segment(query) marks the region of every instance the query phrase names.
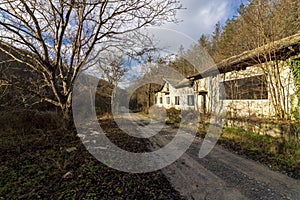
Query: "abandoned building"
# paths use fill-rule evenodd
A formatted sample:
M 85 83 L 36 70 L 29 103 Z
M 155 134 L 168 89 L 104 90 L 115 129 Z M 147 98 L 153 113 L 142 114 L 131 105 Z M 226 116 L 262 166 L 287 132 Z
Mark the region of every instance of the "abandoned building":
M 165 80 L 165 84 L 160 91 L 156 93 L 156 105 L 167 108 L 174 107 L 177 109 L 192 109 L 197 110 L 201 113 L 210 113 L 214 107 L 215 102 L 222 103 L 229 117 L 242 117 L 246 116 L 251 117 L 280 118 L 286 118 L 298 109 L 298 97 L 296 92 L 297 88 L 294 80 L 296 75 L 292 73 L 293 69 L 293 63 L 300 59 L 300 33 L 277 41 L 264 46 L 245 52 L 222 61 L 214 66 L 210 69 L 186 78 L 183 80 Z

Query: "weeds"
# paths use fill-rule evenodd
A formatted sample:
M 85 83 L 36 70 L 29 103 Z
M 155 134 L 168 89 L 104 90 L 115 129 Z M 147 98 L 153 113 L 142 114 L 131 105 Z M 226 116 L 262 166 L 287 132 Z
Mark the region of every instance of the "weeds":
M 54 112 L 41 112 L 30 110 L 0 111 L 0 163 L 0 199 L 113 199 L 181 199 L 180 195 L 174 191 L 167 180 L 160 172 L 156 172 L 144 174 L 130 174 L 121 172 L 107 167 L 91 156 L 74 132 L 63 127 L 60 115 Z M 99 121 L 100 123 L 107 132 L 110 139 L 121 147 L 135 152 L 144 151 L 147 145 L 144 143 L 139 144 L 132 142 L 132 138 L 127 137 L 117 126 L 112 119 L 108 117 Z M 73 149 L 73 151 L 66 151 L 66 149 Z
M 221 137 L 218 143 L 238 153 L 246 156 L 254 160 L 260 161 L 261 163 L 265 164 L 273 169 L 281 172 L 298 179 L 300 178 L 300 157 L 298 153 L 300 148 L 299 144 L 296 140 L 287 141 L 283 138 L 277 138 L 265 135 L 261 135 L 254 133 L 248 132 L 240 128 L 225 128 Z

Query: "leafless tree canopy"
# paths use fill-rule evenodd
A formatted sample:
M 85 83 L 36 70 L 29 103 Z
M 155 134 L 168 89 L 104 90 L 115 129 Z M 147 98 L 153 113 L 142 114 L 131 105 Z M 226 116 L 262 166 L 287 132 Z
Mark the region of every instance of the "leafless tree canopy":
M 61 107 L 62 111 L 66 114 L 70 112 L 72 88 L 73 83 L 86 60 L 96 46 L 101 52 L 113 45 L 120 44 L 124 38 L 124 34 L 137 30 L 148 25 L 159 25 L 166 22 L 176 22 L 176 11 L 182 7 L 177 0 L 117 0 L 19 0 L 2 0 L 0 4 L 0 30 L 1 50 L 8 54 L 15 60 L 22 63 L 31 69 L 40 74 L 45 86 L 51 89 L 54 99 L 44 95 L 43 100 L 50 102 L 55 105 Z M 7 50 L 12 49 L 19 54 L 19 57 Z

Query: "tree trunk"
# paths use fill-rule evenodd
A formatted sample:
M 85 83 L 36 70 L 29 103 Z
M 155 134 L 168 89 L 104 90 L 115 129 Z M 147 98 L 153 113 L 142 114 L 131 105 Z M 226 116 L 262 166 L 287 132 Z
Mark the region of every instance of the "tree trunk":
M 148 95 L 147 108 L 146 113 L 149 114 L 149 110 L 151 105 L 151 83 L 149 83 L 148 90 Z
M 64 126 L 67 128 L 73 128 L 74 126 L 73 118 L 72 113 L 72 94 L 71 92 L 64 102 L 62 102 L 60 107 L 62 112 L 62 116 L 64 121 Z

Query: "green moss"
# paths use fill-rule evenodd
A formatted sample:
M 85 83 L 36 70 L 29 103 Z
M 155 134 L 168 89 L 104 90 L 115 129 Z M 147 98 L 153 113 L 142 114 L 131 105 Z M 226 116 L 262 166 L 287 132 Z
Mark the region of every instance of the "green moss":
M 295 151 L 296 156 L 297 155 L 300 155 L 300 147 L 298 147 Z
M 291 98 L 292 107 L 293 107 L 292 113 L 291 113 L 296 120 L 300 120 L 300 86 L 300 60 L 293 60 L 291 63 L 291 70 L 294 78 L 294 82 L 296 87 L 296 91 L 295 96 L 297 99 L 297 105 L 293 105 L 294 101 L 294 98 Z

